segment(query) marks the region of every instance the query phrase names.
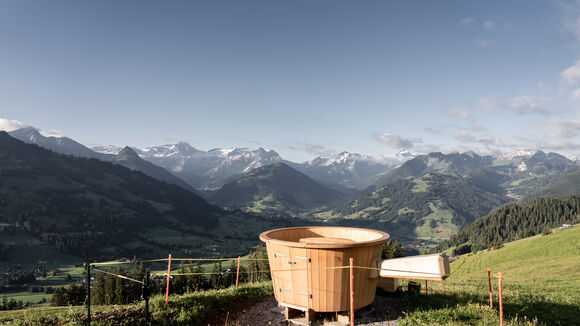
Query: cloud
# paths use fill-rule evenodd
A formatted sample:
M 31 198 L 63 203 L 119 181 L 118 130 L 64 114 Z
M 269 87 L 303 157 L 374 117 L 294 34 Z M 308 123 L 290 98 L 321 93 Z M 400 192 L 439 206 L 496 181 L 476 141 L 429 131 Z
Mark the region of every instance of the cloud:
M 298 143 L 295 145 L 289 145 L 288 147 L 293 150 L 298 151 L 306 152 L 307 153 L 312 154 L 323 157 L 329 157 L 334 155 L 337 154 L 337 151 L 318 144 L 304 143 Z
M 237 138 L 238 140 L 251 144 L 259 146 L 263 146 L 263 143 L 258 141 L 244 138 Z
M 577 137 L 580 133 L 580 119 L 569 119 L 553 118 L 548 121 L 548 134 L 550 138 L 558 138 L 569 139 Z
M 424 154 L 433 152 L 437 152 L 441 151 L 441 147 L 437 145 L 433 144 L 422 144 L 418 146 L 417 145 L 414 151 L 415 151 L 418 153 L 424 153 Z
M 39 133 L 44 136 L 47 137 L 53 137 L 60 138 L 65 136 L 63 132 L 58 130 L 39 130 Z
M 512 145 L 505 144 L 500 138 L 493 136 L 492 136 L 487 135 L 476 141 L 480 143 L 487 147 L 493 146 L 496 147 L 512 147 Z
M 477 132 L 485 130 L 485 127 L 480 125 L 479 124 L 474 116 L 470 113 L 466 107 L 462 106 L 456 108 L 449 111 L 448 112 L 451 116 L 460 119 L 464 120 L 469 122 L 471 124 L 467 128 L 472 131 Z M 455 125 L 459 128 L 462 129 L 467 129 L 464 127 Z
M 512 98 L 510 103 L 507 107 L 519 114 L 535 114 L 533 113 L 542 114 L 550 114 L 550 112 L 545 108 L 545 104 L 551 100 L 547 97 L 525 96 L 521 96 Z
M 471 143 L 476 142 L 477 138 L 468 132 L 458 132 L 460 133 L 456 133 L 453 138 L 460 142 L 465 143 Z
M 580 80 L 580 60 L 577 60 L 573 65 L 565 69 L 560 75 L 564 80 L 570 84 L 577 84 Z
M 19 129 L 27 127 L 29 127 L 30 126 L 26 124 L 16 120 L 12 120 L 8 119 L 0 118 L 0 130 L 3 130 L 8 132 Z
M 497 26 L 497 25 L 494 21 L 488 20 L 482 24 L 482 25 L 484 29 L 489 30 L 494 30 Z
M 572 33 L 575 37 L 577 41 L 580 41 L 580 15 L 578 5 L 572 4 L 568 4 L 560 1 L 559 5 L 564 9 L 564 14 L 565 16 L 563 22 L 563 29 L 568 32 Z
M 576 100 L 580 100 L 580 88 L 576 88 L 578 89 L 573 90 L 570 94 L 571 97 Z
M 468 110 L 464 107 L 458 107 L 449 111 L 449 114 L 457 118 L 464 120 L 471 121 L 475 121 L 475 119 Z
M 460 20 L 460 23 L 463 24 L 468 25 L 473 23 L 477 20 L 473 17 L 465 17 Z
M 391 147 L 399 149 L 405 149 L 412 148 L 413 146 L 413 140 L 409 139 L 402 138 L 401 136 L 395 134 L 384 133 L 384 134 L 375 136 L 375 139 L 380 142 Z
M 494 110 L 505 109 L 513 111 L 513 112 L 521 115 L 530 114 L 537 114 L 550 115 L 551 111 L 545 106 L 551 102 L 551 99 L 547 97 L 535 96 L 527 95 L 514 97 L 509 99 L 505 99 L 493 94 L 486 97 L 480 97 L 478 100 L 479 107 L 488 110 Z M 580 90 L 578 95 L 580 99 Z
M 493 109 L 497 109 L 501 107 L 501 99 L 498 95 L 493 94 L 486 97 L 480 97 L 478 100 L 479 106 L 485 109 L 491 110 Z
M 442 130 L 441 129 L 437 129 L 429 127 L 425 127 L 424 130 L 425 132 L 433 134 L 441 134 L 442 132 Z
M 4 130 L 4 131 L 8 132 L 27 127 L 32 127 L 29 125 L 24 123 L 17 120 L 13 120 L 2 118 L 0 118 L 0 130 Z M 46 137 L 58 137 L 56 138 L 64 137 L 64 132 L 57 130 L 43 130 L 36 128 L 40 134 Z
M 495 42 L 491 40 L 475 38 L 474 41 L 475 45 L 479 47 L 486 48 L 491 48 L 491 47 L 495 46 Z

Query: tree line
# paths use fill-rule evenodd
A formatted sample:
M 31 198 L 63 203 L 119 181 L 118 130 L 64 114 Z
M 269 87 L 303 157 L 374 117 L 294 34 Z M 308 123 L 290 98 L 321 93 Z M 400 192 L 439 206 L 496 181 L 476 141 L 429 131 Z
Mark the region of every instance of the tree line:
M 186 261 L 180 265 L 178 269 L 172 272 L 175 276 L 170 281 L 170 293 L 181 294 L 205 290 L 226 288 L 235 285 L 237 269 L 237 261 L 232 261 L 227 268 L 220 262 L 214 263 L 209 276 L 201 262 Z M 91 282 L 91 304 L 99 305 L 108 304 L 126 304 L 142 300 L 142 284 L 123 279 L 110 274 L 96 271 L 94 278 Z M 270 269 L 267 259 L 267 253 L 264 246 L 259 246 L 248 255 L 249 261 L 246 267 L 240 267 L 239 283 L 252 282 L 258 282 L 270 280 Z M 75 283 L 56 289 L 51 302 L 52 306 L 75 305 L 81 305 L 86 303 L 86 283 Z M 146 275 L 146 270 L 143 263 L 135 263 L 129 270 L 125 270 L 120 264 L 115 267 L 109 267 L 106 271 L 113 274 L 123 275 L 136 280 L 143 281 Z M 158 276 L 151 280 L 149 291 L 152 294 L 161 294 L 166 292 L 166 276 Z
M 438 246 L 437 250 L 441 251 L 456 246 L 456 254 L 462 254 L 496 246 L 499 247 L 503 243 L 543 233 L 548 233 L 549 228 L 554 228 L 566 223 L 572 224 L 580 222 L 580 195 L 569 195 L 562 198 L 552 198 L 546 197 L 533 199 L 528 205 L 521 205 L 514 203 L 506 205 L 496 210 L 487 216 L 470 224 Z

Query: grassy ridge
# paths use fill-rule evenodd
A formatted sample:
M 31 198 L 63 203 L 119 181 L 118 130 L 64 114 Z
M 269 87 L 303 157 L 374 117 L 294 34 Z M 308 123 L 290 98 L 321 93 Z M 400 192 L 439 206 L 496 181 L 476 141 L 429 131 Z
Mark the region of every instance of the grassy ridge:
M 420 296 L 408 302 L 413 307 L 402 325 L 433 324 L 435 320 L 440 320 L 434 324 L 482 325 L 493 324 L 492 319 L 497 318 L 497 312 L 486 317 L 489 303 L 487 268 L 490 267 L 494 275 L 502 271 L 503 285 L 504 318 L 515 324 L 530 322 L 536 320 L 539 325 L 575 325 L 580 319 L 580 227 L 557 231 L 550 235 L 532 237 L 505 244 L 503 248 L 495 250 L 488 250 L 463 256 L 451 264 L 451 276 L 445 282 L 429 282 L 429 296 Z M 494 296 L 494 309 L 497 310 L 498 300 L 497 278 L 493 276 L 492 281 Z M 456 314 L 456 310 L 472 316 Z
M 505 244 L 502 249 L 486 250 L 463 256 L 451 264 L 451 276 L 444 282 L 429 282 L 429 294 L 416 296 L 401 293 L 397 296 L 408 307 L 404 316 L 399 321 L 399 325 L 499 325 L 497 277 L 492 279 L 494 298 L 494 309 L 489 308 L 487 270 L 489 266 L 495 276 L 501 270 L 503 277 L 503 296 L 505 325 L 576 325 L 580 317 L 580 225 L 569 229 L 559 230 L 547 236 L 536 236 Z M 151 312 L 156 325 L 196 325 L 207 321 L 208 316 L 215 316 L 228 307 L 252 304 L 272 294 L 272 283 L 257 283 L 229 289 L 200 292 L 170 297 L 169 305 L 165 305 L 163 296 L 157 296 L 151 299 Z M 12 325 L 42 325 L 59 322 L 68 325 L 81 325 L 85 312 L 83 307 L 66 308 L 32 309 L 14 312 L 0 312 L 0 323 Z M 96 325 L 103 325 L 142 322 L 143 303 L 135 305 L 94 307 Z
M 170 296 L 169 303 L 165 305 L 165 299 L 163 295 L 158 295 L 151 298 L 150 303 L 151 318 L 154 325 L 202 325 L 207 319 L 215 320 L 221 318 L 214 313 L 221 308 L 234 308 L 242 303 L 246 306 L 262 300 L 266 297 L 272 295 L 272 286 L 270 282 L 263 283 L 243 284 L 238 288 L 232 287 L 227 289 L 206 291 Z M 25 310 L 0 312 L 0 324 L 5 325 L 23 326 L 38 325 L 83 325 L 86 321 L 86 308 L 77 306 L 78 307 L 59 307 L 33 308 Z M 92 316 L 92 325 L 130 325 L 143 324 L 144 302 L 138 304 L 111 306 L 95 306 L 91 308 Z

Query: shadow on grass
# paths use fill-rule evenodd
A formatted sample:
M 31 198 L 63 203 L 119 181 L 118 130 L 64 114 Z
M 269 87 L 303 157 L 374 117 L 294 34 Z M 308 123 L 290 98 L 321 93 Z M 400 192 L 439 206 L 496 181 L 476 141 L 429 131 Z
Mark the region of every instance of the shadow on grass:
M 510 299 L 503 299 L 503 306 L 504 320 L 521 320 L 525 318 L 530 321 L 537 320 L 539 324 L 552 325 L 577 325 L 580 320 L 580 307 L 576 305 L 551 302 L 540 296 L 536 296 L 529 294 L 523 294 Z M 425 295 L 425 294 L 414 295 L 404 291 L 400 291 L 395 294 L 407 307 L 407 312 L 444 309 L 471 304 L 489 305 L 489 300 L 482 300 L 482 296 L 466 293 L 437 293 Z M 494 298 L 493 307 L 499 313 L 499 308 L 497 298 Z

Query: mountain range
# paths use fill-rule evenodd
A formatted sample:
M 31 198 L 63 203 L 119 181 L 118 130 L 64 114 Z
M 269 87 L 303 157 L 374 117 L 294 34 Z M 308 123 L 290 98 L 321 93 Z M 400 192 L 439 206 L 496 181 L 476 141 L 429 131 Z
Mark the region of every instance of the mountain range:
M 234 181 L 226 184 L 209 199 L 220 206 L 235 208 L 242 208 L 257 212 L 265 213 L 271 211 L 298 214 L 305 210 L 318 210 L 338 204 L 346 199 L 346 195 L 338 191 L 323 186 L 304 174 L 283 163 L 277 163 L 257 168 L 245 174 Z
M 574 182 L 579 174 L 577 162 L 556 153 L 545 153 L 541 151 L 520 151 L 495 155 L 479 155 L 473 152 L 443 154 L 438 152 L 420 155 L 403 152 L 391 157 L 384 156 L 376 157 L 344 152 L 329 158 L 317 158 L 311 161 L 297 163 L 284 160 L 275 150 L 238 148 L 199 150 L 184 142 L 140 149 L 129 147 L 102 146 L 92 150 L 68 138 L 43 137 L 33 127 L 10 132 L 12 136 L 29 143 L 34 143 L 57 152 L 82 157 L 96 158 L 142 172 L 154 178 L 205 196 L 210 202 L 226 207 L 272 216 L 287 215 L 311 216 L 372 224 L 402 239 L 430 239 L 434 241 L 446 238 L 465 225 L 510 201 L 528 201 L 538 195 L 564 195 L 580 191 Z
M 407 161 L 399 167 L 389 172 L 377 182 L 378 187 L 401 179 L 418 177 L 426 173 L 440 173 L 470 178 L 474 182 L 485 188 L 499 192 L 505 191 L 506 196 L 516 200 L 531 192 L 536 191 L 546 186 L 554 176 L 578 168 L 577 163 L 557 153 L 546 153 L 538 151 L 521 151 L 505 154 L 481 156 L 473 152 L 443 154 L 438 152 L 417 156 Z
M 186 182 L 191 187 L 210 195 L 226 183 L 234 181 L 237 177 L 254 169 L 276 163 L 284 163 L 301 172 L 325 186 L 352 193 L 359 191 L 373 184 L 383 174 L 391 170 L 406 160 L 413 157 L 411 153 L 404 151 L 394 156 L 379 156 L 375 157 L 345 152 L 341 153 L 329 158 L 323 158 L 319 157 L 307 162 L 292 162 L 284 160 L 275 150 L 238 148 L 222 148 L 205 151 L 197 149 L 184 142 L 140 149 L 131 147 L 141 158 L 163 168 L 175 176 Z M 46 137 L 40 134 L 33 126 L 8 132 L 12 136 L 27 143 L 35 144 L 59 153 L 81 157 L 96 158 L 107 161 L 112 161 L 124 148 L 113 146 L 96 146 L 91 149 L 67 137 Z M 180 182 L 165 177 L 161 180 L 183 186 Z M 132 168 L 137 168 L 143 164 L 133 164 Z M 159 173 L 149 175 L 156 177 Z M 150 170 L 142 170 L 145 174 Z M 118 164 L 124 164 L 122 159 Z
M 247 249 L 258 244 L 258 235 L 265 229 L 297 225 L 293 221 L 267 219 L 239 212 L 229 212 L 178 186 L 164 182 L 112 162 L 60 154 L 32 144 L 27 144 L 10 136 L 5 131 L 0 131 L 0 236 L 6 263 L 30 266 L 41 260 L 56 260 L 77 261 L 82 258 L 105 260 L 123 257 L 156 257 L 166 255 L 167 251 L 191 257 L 219 257 L 245 254 Z M 131 162 L 135 155 L 134 151 L 126 148 L 117 155 L 118 160 L 126 156 Z

